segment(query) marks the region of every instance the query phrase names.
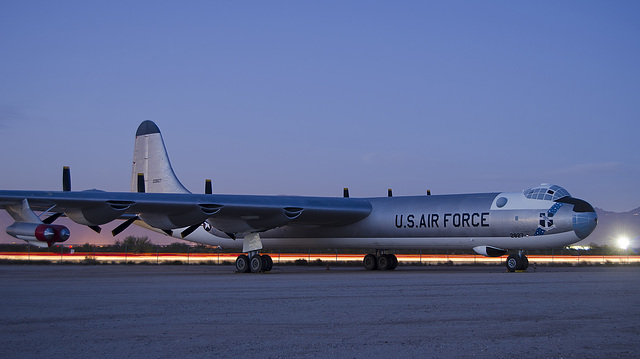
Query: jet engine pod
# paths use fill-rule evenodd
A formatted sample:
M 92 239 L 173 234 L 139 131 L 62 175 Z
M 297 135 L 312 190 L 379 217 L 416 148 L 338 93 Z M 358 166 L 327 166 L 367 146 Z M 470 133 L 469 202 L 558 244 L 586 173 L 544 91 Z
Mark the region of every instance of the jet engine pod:
M 122 201 L 109 201 L 86 208 L 65 211 L 66 216 L 76 223 L 91 226 L 101 225 L 112 221 L 120 217 L 134 202 Z
M 28 241 L 35 241 L 46 242 L 50 246 L 56 242 L 65 242 L 70 236 L 70 232 L 67 227 L 60 225 L 38 223 L 16 222 L 6 228 L 6 232 L 10 235 L 16 238 Z

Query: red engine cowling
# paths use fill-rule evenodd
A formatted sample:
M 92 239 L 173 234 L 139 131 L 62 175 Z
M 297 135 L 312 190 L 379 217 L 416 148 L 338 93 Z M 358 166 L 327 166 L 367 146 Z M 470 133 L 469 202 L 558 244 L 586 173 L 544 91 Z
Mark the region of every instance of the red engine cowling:
M 16 238 L 28 241 L 35 241 L 46 242 L 50 248 L 53 244 L 53 243 L 66 241 L 70 236 L 70 232 L 68 228 L 62 225 L 47 224 L 39 223 L 16 222 L 6 228 L 6 232 L 10 235 Z

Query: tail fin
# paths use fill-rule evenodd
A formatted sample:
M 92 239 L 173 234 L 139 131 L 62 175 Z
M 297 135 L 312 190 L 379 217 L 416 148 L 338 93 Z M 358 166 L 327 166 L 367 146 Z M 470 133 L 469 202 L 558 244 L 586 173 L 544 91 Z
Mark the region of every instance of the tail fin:
M 155 123 L 147 120 L 141 123 L 137 130 L 136 134 L 134 150 L 131 191 L 138 192 L 138 174 L 142 173 L 144 175 L 145 187 L 145 192 L 152 193 L 190 193 L 181 183 L 176 176 L 171 166 L 165 146 L 159 129 Z

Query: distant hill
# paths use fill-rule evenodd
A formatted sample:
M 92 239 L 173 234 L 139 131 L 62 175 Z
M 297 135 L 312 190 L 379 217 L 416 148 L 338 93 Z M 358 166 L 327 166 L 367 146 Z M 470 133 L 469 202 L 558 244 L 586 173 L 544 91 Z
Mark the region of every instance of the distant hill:
M 640 236 L 640 207 L 628 212 L 610 212 L 596 207 L 596 212 L 598 216 L 598 224 L 594 232 L 584 240 L 578 244 L 587 245 L 591 243 L 604 244 L 616 246 L 618 237 L 625 236 L 631 241 L 631 245 L 636 248 L 640 246 L 640 241 L 638 240 Z

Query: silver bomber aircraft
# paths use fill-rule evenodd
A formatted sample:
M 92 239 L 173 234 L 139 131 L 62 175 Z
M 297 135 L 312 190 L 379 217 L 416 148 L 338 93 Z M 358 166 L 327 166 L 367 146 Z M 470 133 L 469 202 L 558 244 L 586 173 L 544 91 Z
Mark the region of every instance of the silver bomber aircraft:
M 347 189 L 343 197 L 270 196 L 212 194 L 210 181 L 205 184 L 205 194 L 192 194 L 178 180 L 171 166 L 159 128 L 152 121 L 145 121 L 137 128 L 134 151 L 131 192 L 71 191 L 68 167 L 63 170 L 63 191 L 0 191 L 0 206 L 16 221 L 5 230 L 9 235 L 39 246 L 48 246 L 67 240 L 71 234 L 66 227 L 52 223 L 62 215 L 99 232 L 100 226 L 117 219 L 124 221 L 112 231 L 115 236 L 133 223 L 149 229 L 202 244 L 241 249 L 243 253 L 236 258 L 236 269 L 240 272 L 261 272 L 271 270 L 273 263 L 269 255 L 259 254 L 263 247 L 294 248 L 352 248 L 371 249 L 372 253 L 364 256 L 363 265 L 368 270 L 393 270 L 397 265 L 397 257 L 389 251 L 403 249 L 471 249 L 484 256 L 501 256 L 513 251 L 505 263 L 509 271 L 526 270 L 528 263 L 524 250 L 564 247 L 586 238 L 596 227 L 597 217 L 593 207 L 586 201 L 572 197 L 565 189 L 556 185 L 545 184 L 520 192 L 509 192 L 391 197 L 369 198 L 349 198 Z

